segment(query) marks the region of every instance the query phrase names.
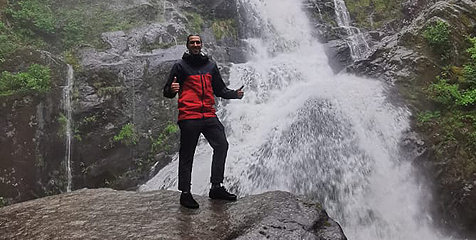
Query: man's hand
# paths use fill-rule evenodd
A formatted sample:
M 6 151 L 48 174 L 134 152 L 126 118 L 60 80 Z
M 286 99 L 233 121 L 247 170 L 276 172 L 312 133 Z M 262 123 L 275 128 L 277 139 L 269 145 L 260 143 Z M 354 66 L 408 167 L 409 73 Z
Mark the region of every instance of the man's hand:
M 180 84 L 178 83 L 177 82 L 177 77 L 174 77 L 174 79 L 171 85 L 171 90 L 174 94 L 175 93 L 179 92 L 180 88 Z
M 241 86 L 238 90 L 235 91 L 237 91 L 238 99 L 242 99 L 244 95 L 244 92 L 242 90 L 244 86 L 245 85 Z

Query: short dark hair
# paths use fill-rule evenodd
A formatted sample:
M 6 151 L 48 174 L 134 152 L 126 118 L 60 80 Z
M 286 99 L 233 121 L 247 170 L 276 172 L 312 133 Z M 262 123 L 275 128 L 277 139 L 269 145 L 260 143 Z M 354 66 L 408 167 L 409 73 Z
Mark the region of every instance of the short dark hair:
M 189 38 L 192 36 L 197 36 L 201 39 L 199 40 L 202 40 L 200 35 L 196 34 L 191 34 L 187 36 L 187 40 L 186 44 L 188 47 L 189 42 Z

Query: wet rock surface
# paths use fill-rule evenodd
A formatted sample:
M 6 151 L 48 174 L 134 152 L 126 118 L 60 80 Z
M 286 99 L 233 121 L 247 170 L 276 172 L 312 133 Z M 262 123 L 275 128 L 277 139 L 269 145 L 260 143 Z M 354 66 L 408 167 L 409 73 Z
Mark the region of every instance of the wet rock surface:
M 337 25 L 337 19 L 335 11 L 334 1 L 328 0 L 308 0 L 306 5 L 305 5 L 309 16 L 316 30 L 316 38 L 322 42 L 324 46 L 326 54 L 329 60 L 329 64 L 333 70 L 337 73 L 353 62 L 349 46 L 346 40 L 349 36 L 347 31 L 341 27 Z
M 0 209 L 0 239 L 218 239 L 303 239 L 342 240 L 346 239 L 340 226 L 327 215 L 320 205 L 281 191 L 270 192 L 241 198 L 234 202 L 211 200 L 203 196 L 195 196 L 201 207 L 195 210 L 183 208 L 178 203 L 180 192 L 162 190 L 149 192 L 116 191 L 109 189 L 83 189 L 72 192 L 8 206 Z

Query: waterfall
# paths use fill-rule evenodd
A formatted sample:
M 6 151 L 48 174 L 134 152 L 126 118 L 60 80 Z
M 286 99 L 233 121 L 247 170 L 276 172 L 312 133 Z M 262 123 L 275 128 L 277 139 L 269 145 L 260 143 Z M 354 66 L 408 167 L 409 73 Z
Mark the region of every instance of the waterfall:
M 350 21 L 350 16 L 345 4 L 344 0 L 334 0 L 335 10 L 337 23 L 339 27 L 343 28 L 346 32 L 348 37 L 346 40 L 346 42 L 349 47 L 351 51 L 351 55 L 354 60 L 357 60 L 363 58 L 370 48 L 363 35 L 358 28 L 351 26 Z
M 322 45 L 313 37 L 311 25 L 302 9 L 302 2 L 294 0 L 241 0 L 238 7 L 245 8 L 241 17 L 248 28 L 246 33 L 250 56 L 248 62 L 231 66 L 229 88 L 237 88 L 244 84 L 245 97 L 241 100 L 220 100 L 217 105 L 219 117 L 225 126 L 230 146 L 226 165 L 225 182 L 226 187 L 242 196 L 273 190 L 282 190 L 306 196 L 321 202 L 331 217 L 340 223 L 349 239 L 356 240 L 440 240 L 445 238 L 432 228 L 431 219 L 425 209 L 430 195 L 423 184 L 416 181 L 410 161 L 400 154 L 400 144 L 403 132 L 409 129 L 409 110 L 392 104 L 387 98 L 388 87 L 381 81 L 344 74 L 335 75 L 330 68 Z M 212 150 L 202 136 L 196 149 L 192 177 L 192 193 L 206 195 L 210 186 L 209 181 Z M 148 182 L 140 187 L 140 191 L 163 189 L 177 190 L 177 155 L 173 161 Z
M 73 86 L 74 71 L 72 67 L 68 63 L 67 78 L 67 85 L 63 89 L 63 100 L 66 117 L 66 130 L 65 139 L 66 143 L 65 156 L 65 162 L 67 178 L 67 187 L 66 191 L 69 192 L 71 191 L 72 182 L 71 163 L 71 149 L 72 131 L 71 129 L 72 117 L 71 94 Z

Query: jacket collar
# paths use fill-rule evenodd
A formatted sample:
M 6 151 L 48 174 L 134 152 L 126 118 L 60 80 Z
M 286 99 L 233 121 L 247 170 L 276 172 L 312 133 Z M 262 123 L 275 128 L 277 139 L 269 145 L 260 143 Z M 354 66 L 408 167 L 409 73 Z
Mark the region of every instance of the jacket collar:
M 198 54 L 192 54 L 187 51 L 183 54 L 182 59 L 185 61 L 189 64 L 195 66 L 200 66 L 205 64 L 208 62 L 209 58 L 207 55 L 202 52 L 201 52 Z

